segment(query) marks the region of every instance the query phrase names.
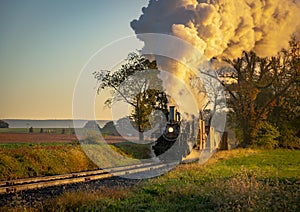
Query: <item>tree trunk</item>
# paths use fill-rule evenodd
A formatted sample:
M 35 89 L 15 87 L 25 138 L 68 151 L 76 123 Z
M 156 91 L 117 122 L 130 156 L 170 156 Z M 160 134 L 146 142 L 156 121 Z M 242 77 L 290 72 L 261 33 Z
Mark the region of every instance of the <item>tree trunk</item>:
M 138 116 L 138 125 L 139 137 L 139 141 L 144 141 L 144 135 L 141 128 L 141 122 L 140 113 Z
M 138 99 L 137 106 L 137 115 L 138 121 L 137 125 L 138 124 L 139 140 L 139 141 L 143 142 L 144 140 L 144 135 L 142 131 L 143 131 L 141 126 L 142 124 L 141 118 L 140 105 L 139 101 Z
M 243 123 L 242 128 L 243 138 L 242 138 L 243 140 L 241 144 L 242 147 L 245 148 L 249 145 L 251 141 L 251 137 L 250 128 L 248 124 L 249 123 Z M 247 122 L 246 120 L 245 122 Z

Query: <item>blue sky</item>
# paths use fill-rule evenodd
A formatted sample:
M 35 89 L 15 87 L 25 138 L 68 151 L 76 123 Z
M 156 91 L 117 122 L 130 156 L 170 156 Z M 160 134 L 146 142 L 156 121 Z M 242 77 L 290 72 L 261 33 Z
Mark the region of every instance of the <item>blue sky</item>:
M 120 0 L 90 0 L 86 1 L 72 0 L 53 0 L 49 1 L 39 0 L 1 0 L 0 5 L 0 94 L 1 98 L 0 119 L 16 118 L 29 119 L 67 119 L 72 118 L 72 97 L 75 84 L 81 69 L 90 57 L 99 49 L 117 39 L 134 34 L 129 22 L 140 17 L 142 7 L 147 5 L 148 0 L 132 0 L 128 1 Z

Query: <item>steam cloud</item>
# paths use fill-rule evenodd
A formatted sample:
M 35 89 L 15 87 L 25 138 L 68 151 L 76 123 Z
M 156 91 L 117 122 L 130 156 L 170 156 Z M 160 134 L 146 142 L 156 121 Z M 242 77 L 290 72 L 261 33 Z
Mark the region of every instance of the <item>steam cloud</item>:
M 206 89 L 206 94 L 200 93 L 196 86 L 191 85 L 191 79 L 193 76 L 190 67 L 194 67 L 203 71 L 202 64 L 214 57 L 220 58 L 225 57 L 230 59 L 234 59 L 241 56 L 243 51 L 253 51 L 260 57 L 274 56 L 283 48 L 288 48 L 291 35 L 295 35 L 296 39 L 300 39 L 300 0 L 150 0 L 147 7 L 142 8 L 143 13 L 138 20 L 131 21 L 131 26 L 140 40 L 144 42 L 144 47 L 142 51 L 147 52 L 148 49 L 166 48 L 170 48 L 170 52 L 176 52 L 180 57 L 178 61 L 169 60 L 158 55 L 155 56 L 159 68 L 170 72 L 179 79 L 183 80 L 187 88 L 192 92 L 199 109 L 203 107 L 209 96 L 210 90 L 215 90 L 214 87 Z M 164 41 L 157 40 L 148 36 L 143 36 L 142 33 L 154 33 L 165 34 L 175 36 L 191 44 L 195 48 L 188 50 L 180 47 L 176 47 L 165 45 Z M 174 80 L 164 77 L 166 84 L 166 90 L 176 91 L 180 91 L 181 87 Z M 173 94 L 178 99 L 182 99 L 186 94 Z M 181 108 L 181 111 L 191 111 L 191 109 Z M 211 104 L 217 104 L 210 99 Z M 222 89 L 217 94 L 222 93 Z M 209 71 L 215 72 L 209 68 Z
M 262 57 L 274 55 L 283 48 L 287 47 L 292 33 L 300 38 L 300 0 L 199 0 L 150 0 L 148 7 L 142 9 L 143 13 L 139 19 L 131 22 L 131 26 L 135 31 L 136 34 L 147 33 L 162 33 L 174 35 L 189 42 L 194 46 L 209 59 L 215 56 L 224 56 L 231 59 L 239 57 L 243 51 L 254 51 L 257 55 Z M 148 41 L 144 41 L 146 46 Z

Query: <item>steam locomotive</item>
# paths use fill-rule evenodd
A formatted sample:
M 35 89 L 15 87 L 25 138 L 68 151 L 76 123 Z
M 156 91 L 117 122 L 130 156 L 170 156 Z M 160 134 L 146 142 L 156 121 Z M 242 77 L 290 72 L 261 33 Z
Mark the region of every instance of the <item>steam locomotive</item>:
M 164 130 L 162 134 L 156 141 L 152 148 L 154 150 L 154 154 L 160 158 L 162 160 L 180 160 L 189 153 L 189 147 L 185 138 L 183 138 L 181 131 L 181 116 L 179 112 L 175 109 L 175 106 L 170 106 L 169 111 L 169 113 L 167 117 L 167 122 Z

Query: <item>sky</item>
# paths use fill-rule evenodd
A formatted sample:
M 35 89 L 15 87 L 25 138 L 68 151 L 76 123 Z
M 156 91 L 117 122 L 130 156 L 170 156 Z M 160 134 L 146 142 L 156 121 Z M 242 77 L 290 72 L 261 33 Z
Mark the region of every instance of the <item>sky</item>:
M 81 70 L 91 56 L 100 49 L 112 42 L 123 37 L 135 35 L 130 26 L 130 22 L 134 19 L 138 19 L 142 12 L 142 7 L 148 5 L 148 0 L 132 0 L 128 1 L 120 0 L 62 0 L 53 0 L 49 1 L 43 0 L 0 0 L 0 95 L 1 99 L 0 110 L 0 119 L 72 119 L 72 101 L 74 88 Z M 105 112 L 98 118 L 107 119 Z

